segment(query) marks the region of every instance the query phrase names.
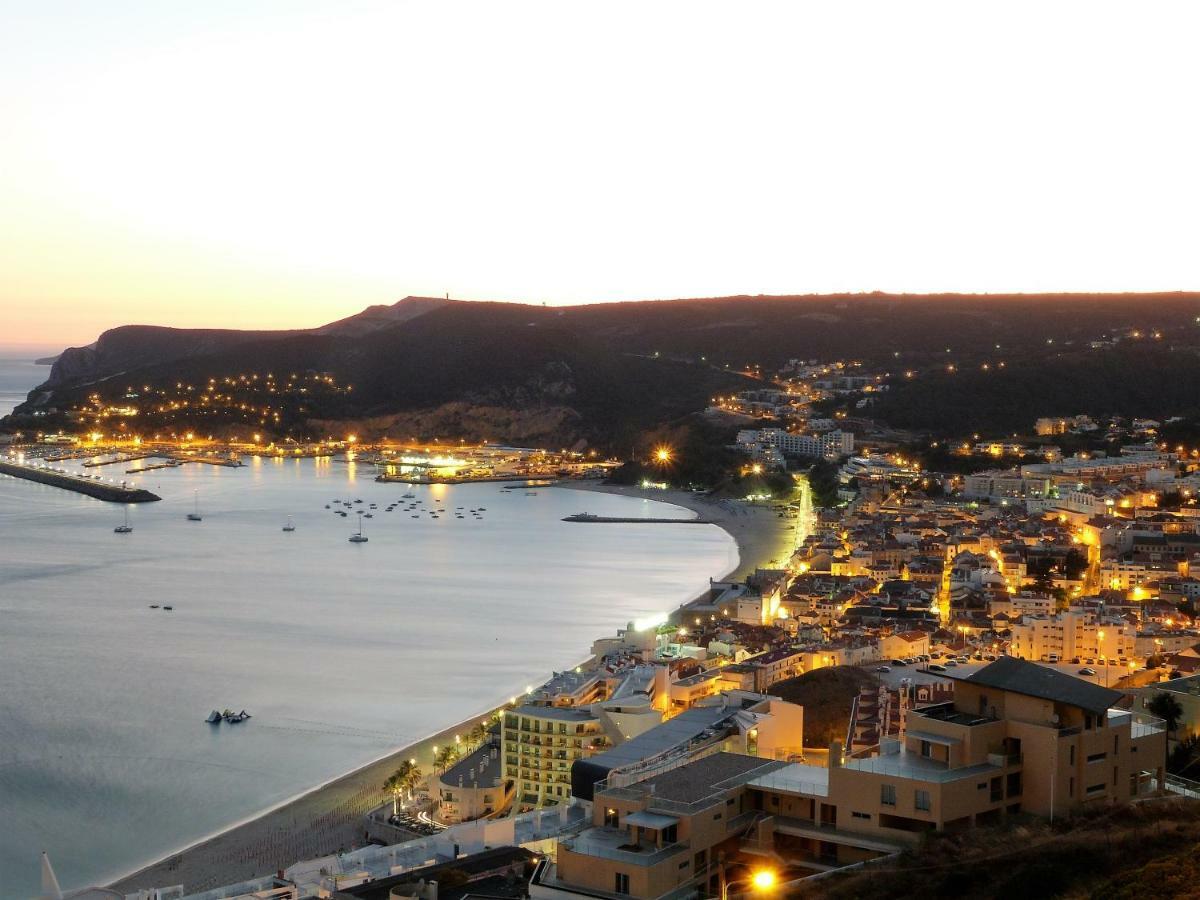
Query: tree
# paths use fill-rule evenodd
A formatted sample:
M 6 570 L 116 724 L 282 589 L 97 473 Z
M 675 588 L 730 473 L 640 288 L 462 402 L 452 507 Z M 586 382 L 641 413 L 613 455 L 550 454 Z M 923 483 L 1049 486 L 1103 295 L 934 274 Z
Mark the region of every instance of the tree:
M 417 785 L 423 777 L 420 768 L 410 760 L 406 760 L 400 766 L 384 783 L 383 789 L 393 795 L 393 814 L 398 814 L 401 797 L 410 798 Z
M 1165 692 L 1158 692 L 1146 705 L 1146 709 L 1151 713 L 1164 721 L 1169 735 L 1174 734 L 1183 715 L 1184 711 L 1178 700 L 1170 694 Z

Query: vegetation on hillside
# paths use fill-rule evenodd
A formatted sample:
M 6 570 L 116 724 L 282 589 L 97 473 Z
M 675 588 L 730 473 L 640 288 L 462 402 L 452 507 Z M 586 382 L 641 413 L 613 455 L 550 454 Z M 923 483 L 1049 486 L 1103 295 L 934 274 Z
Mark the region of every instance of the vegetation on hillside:
M 816 669 L 777 683 L 768 690 L 770 694 L 804 707 L 804 746 L 816 748 L 828 748 L 832 741 L 845 743 L 852 703 L 862 687 L 875 685 L 876 678 L 860 668 L 849 666 L 836 666 Z
M 1085 814 L 1050 822 L 1028 816 L 1012 816 L 1002 825 L 947 834 L 931 834 L 919 849 L 863 868 L 803 885 L 794 895 L 823 900 L 891 900 L 898 897 L 920 897 L 932 900 L 984 900 L 988 898 L 1093 898 L 1097 900 L 1138 900 L 1150 896 L 1165 898 L 1200 898 L 1200 802 L 1165 799 L 1130 806 L 1100 807 Z

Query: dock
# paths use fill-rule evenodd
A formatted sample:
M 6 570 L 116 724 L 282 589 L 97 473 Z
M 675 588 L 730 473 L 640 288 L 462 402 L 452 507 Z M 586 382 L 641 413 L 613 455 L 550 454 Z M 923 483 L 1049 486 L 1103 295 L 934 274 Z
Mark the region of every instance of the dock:
M 616 517 L 600 516 L 587 513 L 582 513 L 564 517 L 561 521 L 577 523 L 624 523 L 647 524 L 714 524 L 711 520 L 700 518 L 687 519 L 667 518 Z
M 105 501 L 124 503 L 136 503 L 158 501 L 160 497 L 144 489 L 128 487 L 124 485 L 100 482 L 86 477 L 51 471 L 33 466 L 4 461 L 0 461 L 0 474 L 61 488 Z

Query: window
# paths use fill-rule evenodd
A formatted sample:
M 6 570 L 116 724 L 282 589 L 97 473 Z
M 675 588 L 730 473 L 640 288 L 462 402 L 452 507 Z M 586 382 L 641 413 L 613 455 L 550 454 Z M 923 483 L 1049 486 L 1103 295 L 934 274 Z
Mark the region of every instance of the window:
M 881 805 L 896 806 L 896 791 L 894 785 L 884 784 L 881 787 Z
M 920 790 L 915 791 L 914 806 L 919 811 L 929 811 L 931 808 L 931 799 L 928 791 Z
M 1113 787 L 1115 788 L 1118 784 L 1118 767 L 1114 766 L 1113 771 Z
M 1086 794 L 1089 796 L 1104 792 L 1107 786 L 1103 783 L 1091 785 L 1086 788 Z
M 853 818 L 857 819 L 870 820 L 871 817 L 869 813 L 854 811 L 851 814 Z
M 925 758 L 930 758 L 932 755 L 932 746 L 930 742 L 926 740 L 920 740 L 920 755 Z
M 1113 742 L 1113 751 L 1114 755 L 1119 754 L 1119 735 L 1114 735 Z
M 1087 757 L 1087 761 L 1089 764 L 1102 761 L 1106 759 L 1107 754 L 1102 752 L 1100 753 L 1092 754 Z
M 617 872 L 619 873 L 615 873 L 615 879 L 614 892 L 620 894 L 629 894 L 629 876 L 626 874 Z
M 1074 766 L 1075 762 L 1075 747 L 1073 744 L 1069 749 L 1069 764 Z
M 1072 776 L 1069 780 L 1069 797 L 1074 798 L 1075 794 L 1075 780 Z

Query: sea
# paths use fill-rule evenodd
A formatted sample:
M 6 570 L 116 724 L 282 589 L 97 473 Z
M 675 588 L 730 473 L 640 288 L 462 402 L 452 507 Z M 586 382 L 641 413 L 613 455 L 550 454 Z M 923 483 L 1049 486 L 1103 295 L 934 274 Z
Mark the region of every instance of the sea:
M 482 712 L 588 656 L 592 641 L 638 618 L 676 607 L 738 564 L 733 538 L 713 525 L 567 524 L 561 518 L 581 511 L 624 517 L 692 516 L 683 508 L 631 498 L 553 488 L 505 491 L 495 484 L 416 486 L 375 482 L 373 467 L 340 460 L 254 460 L 238 469 L 196 464 L 127 476 L 125 463 L 88 470 L 147 488 L 164 499 L 128 507 L 132 534 L 115 534 L 126 508 L 47 486 L 0 476 L 0 899 L 17 900 L 38 894 L 39 852 L 47 849 L 64 888 L 102 884 L 409 743 Z M 243 725 L 210 726 L 204 717 L 227 707 L 254 715 Z M 360 509 L 373 514 L 362 522 L 368 543 L 349 543 Z M 353 511 L 343 519 L 334 501 L 351 501 Z M 281 530 L 290 515 L 296 531 Z M 198 508 L 202 522 L 186 520 Z
M 0 418 L 10 414 L 16 405 L 25 401 L 29 392 L 49 377 L 50 367 L 34 364 L 32 355 L 10 355 L 0 352 Z

